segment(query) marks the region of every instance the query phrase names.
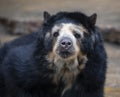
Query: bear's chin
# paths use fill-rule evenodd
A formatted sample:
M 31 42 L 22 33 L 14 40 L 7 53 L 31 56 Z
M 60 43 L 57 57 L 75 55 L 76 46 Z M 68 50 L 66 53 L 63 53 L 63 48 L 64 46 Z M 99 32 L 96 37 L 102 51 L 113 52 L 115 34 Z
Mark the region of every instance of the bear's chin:
M 66 60 L 71 60 L 75 58 L 75 53 L 73 52 L 69 52 L 65 51 L 67 52 L 60 52 L 56 54 L 61 58 L 59 59 Z
M 60 52 L 59 55 L 61 58 L 66 59 L 72 56 L 74 54 L 72 54 L 68 52 Z

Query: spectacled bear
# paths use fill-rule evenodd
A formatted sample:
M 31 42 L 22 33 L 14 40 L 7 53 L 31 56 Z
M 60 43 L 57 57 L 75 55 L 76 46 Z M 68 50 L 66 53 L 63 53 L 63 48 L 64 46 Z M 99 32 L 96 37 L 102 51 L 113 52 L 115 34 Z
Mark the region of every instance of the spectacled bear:
M 96 21 L 97 15 L 95 14 L 88 16 L 80 12 L 60 12 L 54 15 L 50 15 L 48 12 L 44 12 L 44 22 L 38 33 L 35 33 L 25 36 L 7 44 L 0 49 L 0 97 L 104 97 L 104 87 L 106 68 L 106 60 L 107 60 L 102 38 L 99 31 L 95 25 Z

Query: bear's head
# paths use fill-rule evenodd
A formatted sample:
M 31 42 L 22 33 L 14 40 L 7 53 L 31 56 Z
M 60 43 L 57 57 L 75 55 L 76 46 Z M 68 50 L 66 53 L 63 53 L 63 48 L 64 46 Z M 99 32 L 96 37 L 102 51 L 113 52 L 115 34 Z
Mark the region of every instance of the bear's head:
M 45 47 L 49 50 L 51 55 L 53 56 L 63 60 L 70 60 L 75 59 L 79 57 L 79 59 L 81 59 L 88 53 L 90 49 L 92 49 L 94 39 L 93 36 L 95 26 L 96 18 L 96 14 L 94 14 L 89 17 L 83 14 L 84 13 L 74 12 L 60 12 L 55 15 L 53 15 L 51 16 L 48 12 L 44 12 L 44 29 L 46 30 L 45 37 Z

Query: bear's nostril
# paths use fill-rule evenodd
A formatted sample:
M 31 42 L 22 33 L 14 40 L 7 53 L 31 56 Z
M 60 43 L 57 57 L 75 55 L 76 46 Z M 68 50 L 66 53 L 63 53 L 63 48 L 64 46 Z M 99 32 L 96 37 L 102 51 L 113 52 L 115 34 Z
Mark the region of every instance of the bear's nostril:
M 64 45 L 67 43 L 63 42 L 60 44 Z
M 71 45 L 71 42 L 68 42 L 68 45 Z

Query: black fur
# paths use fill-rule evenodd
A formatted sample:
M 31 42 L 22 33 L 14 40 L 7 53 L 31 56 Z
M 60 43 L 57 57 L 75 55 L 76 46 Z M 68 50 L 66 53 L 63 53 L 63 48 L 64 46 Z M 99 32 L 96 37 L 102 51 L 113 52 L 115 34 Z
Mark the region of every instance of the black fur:
M 27 36 L 18 39 L 14 41 L 7 44 L 0 49 L 0 97 L 103 97 L 104 95 L 104 90 L 103 92 L 104 87 L 106 68 L 106 55 L 101 36 L 99 31 L 95 26 L 90 20 L 88 16 L 84 15 L 83 13 L 77 12 L 69 13 L 71 12 L 61 12 L 57 14 L 52 16 L 49 15 L 49 19 L 45 19 L 45 21 L 42 27 L 38 33 L 31 34 Z M 85 69 L 78 75 L 76 80 L 71 89 L 65 92 L 64 95 L 61 95 L 61 90 L 63 85 L 61 83 L 56 89 L 56 85 L 50 80 L 52 80 L 51 75 L 55 72 L 47 67 L 50 63 L 46 60 L 46 56 L 53 46 L 52 42 L 52 38 L 50 39 L 45 39 L 45 35 L 50 31 L 53 26 L 54 25 L 60 21 L 61 22 L 66 22 L 64 21 L 81 24 L 90 32 L 90 35 L 85 35 L 85 37 L 83 41 L 82 42 L 81 48 L 84 53 L 87 54 L 88 61 L 87 61 Z

